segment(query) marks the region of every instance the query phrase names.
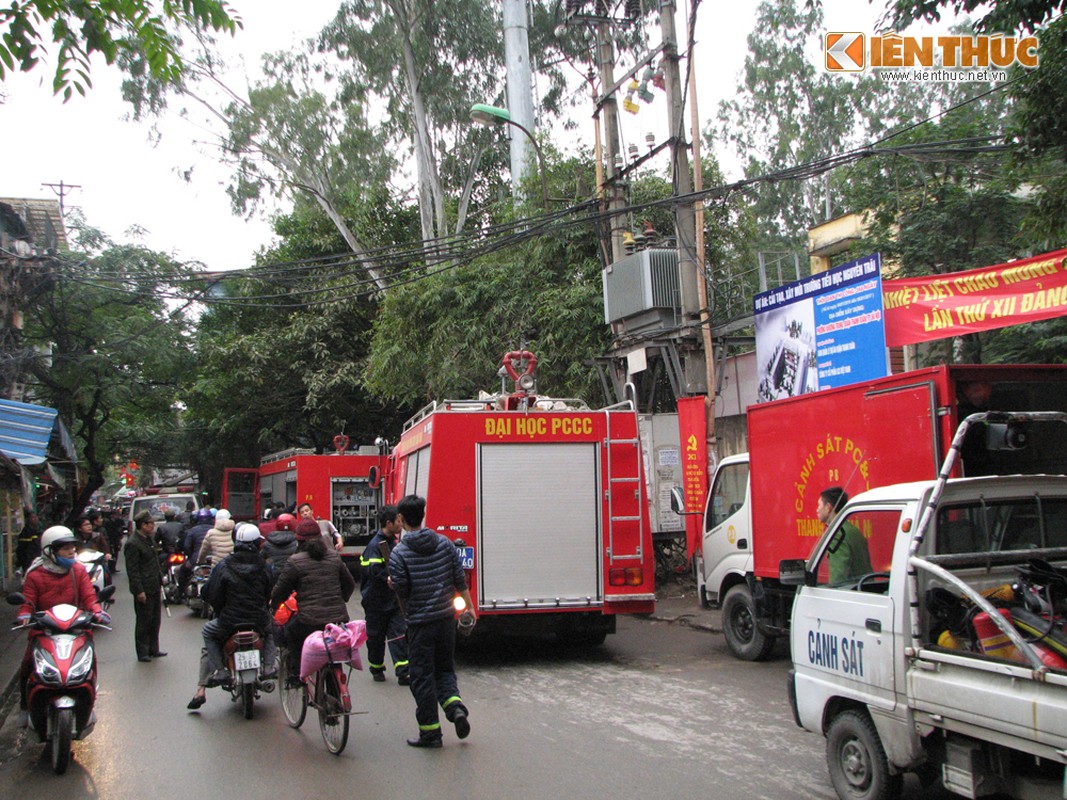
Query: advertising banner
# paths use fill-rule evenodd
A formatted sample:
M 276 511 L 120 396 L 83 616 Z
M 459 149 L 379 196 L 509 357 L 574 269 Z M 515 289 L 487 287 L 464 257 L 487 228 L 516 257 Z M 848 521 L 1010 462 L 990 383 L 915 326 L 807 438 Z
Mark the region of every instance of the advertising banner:
M 886 338 L 889 346 L 895 347 L 1057 317 L 1067 313 L 1067 250 L 1060 250 L 1039 256 L 975 270 L 910 279 L 888 280 L 883 282 Z
M 677 401 L 679 432 L 682 456 L 682 484 L 686 506 L 685 510 L 691 513 L 685 517 L 687 546 L 687 551 L 690 556 L 700 547 L 703 528 L 703 514 L 708 482 L 706 397 L 700 396 L 681 398 Z
M 757 368 L 759 379 L 757 394 L 760 403 L 881 377 L 889 374 L 883 318 L 880 255 L 874 254 L 824 272 L 756 295 L 754 299 Z

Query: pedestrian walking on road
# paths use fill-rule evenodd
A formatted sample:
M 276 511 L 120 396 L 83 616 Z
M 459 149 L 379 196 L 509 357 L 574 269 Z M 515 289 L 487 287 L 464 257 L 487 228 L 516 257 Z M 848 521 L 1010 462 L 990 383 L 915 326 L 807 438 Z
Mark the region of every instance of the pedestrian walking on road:
M 374 681 L 385 682 L 385 654 L 387 643 L 399 685 L 410 685 L 408 651 L 406 639 L 406 623 L 395 592 L 388 584 L 388 562 L 391 551 L 397 544 L 402 527 L 395 506 L 383 506 L 378 513 L 379 531 L 371 538 L 360 559 L 360 575 L 362 602 L 367 628 L 367 647 L 369 671 Z
M 16 548 L 16 566 L 25 575 L 30 566 L 41 553 L 39 541 L 41 533 L 38 515 L 27 507 L 24 511 L 25 522 L 18 538 Z
M 409 660 L 410 687 L 416 702 L 416 718 L 419 728 L 419 737 L 406 740 L 409 746 L 421 748 L 441 748 L 442 735 L 437 708 L 439 704 L 461 740 L 470 734 L 469 711 L 460 697 L 454 663 L 456 627 L 454 612 L 454 600 L 457 593 L 466 602 L 464 614 L 471 614 L 472 603 L 458 552 L 450 540 L 423 525 L 426 500 L 416 495 L 406 495 L 397 506 L 398 517 L 406 533 L 391 553 L 388 566 L 389 579 L 399 598 L 406 617 Z
M 125 565 L 131 593 L 135 601 L 135 645 L 138 662 L 149 662 L 153 658 L 165 657 L 167 653 L 160 650 L 159 637 L 161 622 L 161 567 L 157 551 L 154 545 L 155 522 L 150 511 L 144 511 L 135 516 L 135 534 L 129 538 L 124 550 Z

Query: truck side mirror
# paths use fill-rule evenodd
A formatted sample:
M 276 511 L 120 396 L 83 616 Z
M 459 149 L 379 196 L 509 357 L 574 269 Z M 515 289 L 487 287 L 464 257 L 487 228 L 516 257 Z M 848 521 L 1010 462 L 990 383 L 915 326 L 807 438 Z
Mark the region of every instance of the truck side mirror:
M 686 510 L 685 494 L 680 486 L 673 486 L 670 492 L 670 505 L 673 512 L 679 515 L 691 515 L 703 513 L 700 511 L 690 511 Z
M 785 559 L 780 562 L 779 571 L 780 582 L 784 585 L 795 586 L 800 586 L 809 585 L 806 563 L 803 559 Z

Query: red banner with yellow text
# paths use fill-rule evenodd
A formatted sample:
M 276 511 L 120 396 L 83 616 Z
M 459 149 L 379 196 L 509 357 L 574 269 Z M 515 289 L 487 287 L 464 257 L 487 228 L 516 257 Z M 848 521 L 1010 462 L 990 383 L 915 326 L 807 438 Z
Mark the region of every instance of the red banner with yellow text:
M 985 268 L 913 279 L 883 280 L 883 293 L 886 341 L 889 347 L 906 345 L 1057 317 L 1067 314 L 1067 250 L 1059 250 L 1039 256 Z
M 703 529 L 703 514 L 708 485 L 707 466 L 707 420 L 704 396 L 680 398 L 677 403 L 680 440 L 682 456 L 682 477 L 687 515 L 685 519 L 686 528 L 687 550 L 690 557 L 701 546 Z

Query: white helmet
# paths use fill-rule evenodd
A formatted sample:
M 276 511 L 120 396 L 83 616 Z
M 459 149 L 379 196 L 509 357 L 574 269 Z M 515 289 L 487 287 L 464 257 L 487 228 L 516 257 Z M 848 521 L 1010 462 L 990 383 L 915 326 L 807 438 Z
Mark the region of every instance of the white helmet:
M 56 525 L 48 528 L 41 534 L 40 545 L 43 553 L 52 556 L 52 548 L 66 544 L 75 544 L 79 541 L 74 534 L 68 527 L 61 525 Z
M 218 509 L 215 515 L 215 521 L 216 523 L 232 519 L 231 513 L 226 509 Z
M 262 538 L 262 536 L 257 526 L 251 523 L 243 523 L 236 528 L 235 537 L 235 541 L 242 543 L 251 543 L 256 542 Z

